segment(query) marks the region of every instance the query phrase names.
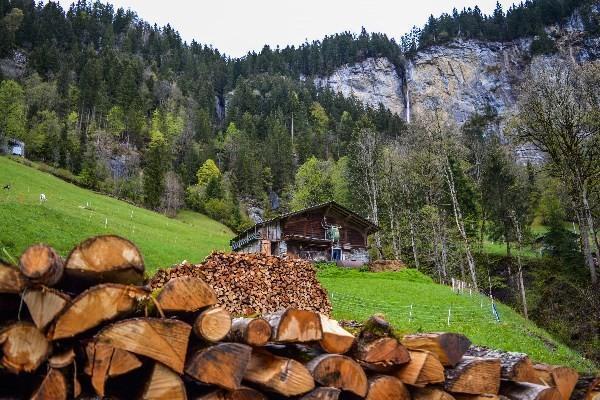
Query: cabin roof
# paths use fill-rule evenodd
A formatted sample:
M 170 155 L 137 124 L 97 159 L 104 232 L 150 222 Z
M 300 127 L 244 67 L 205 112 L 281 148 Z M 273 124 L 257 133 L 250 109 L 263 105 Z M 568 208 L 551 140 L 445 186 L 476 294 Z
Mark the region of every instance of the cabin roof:
M 366 230 L 368 234 L 374 233 L 380 229 L 376 224 L 334 201 L 331 201 L 319 204 L 300 210 L 283 214 L 256 224 L 237 235 L 232 241 L 233 242 L 238 240 L 248 233 L 254 231 L 263 226 L 292 217 L 321 209 L 326 209 L 336 211 L 347 218 L 349 222 Z

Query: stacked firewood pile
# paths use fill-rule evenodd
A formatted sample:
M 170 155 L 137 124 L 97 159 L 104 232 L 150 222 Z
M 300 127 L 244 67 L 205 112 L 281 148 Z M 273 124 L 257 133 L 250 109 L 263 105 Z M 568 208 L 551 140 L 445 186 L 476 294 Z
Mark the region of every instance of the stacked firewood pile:
M 245 315 L 270 313 L 289 307 L 315 311 L 329 315 L 331 307 L 327 294 L 317 280 L 315 270 L 312 264 L 306 260 L 282 258 L 257 254 L 226 253 L 216 252 L 207 257 L 202 264 L 196 265 L 185 263 L 166 270 L 159 270 L 150 282 L 152 289 L 159 289 L 173 277 L 191 276 L 199 278 L 208 283 L 216 292 L 219 304 L 225 307 L 229 312 Z
M 193 276 L 174 277 L 154 291 L 142 285 L 144 268 L 140 252 L 129 242 L 113 235 L 88 239 L 75 248 L 64 262 L 54 250 L 44 245 L 31 246 L 20 258 L 19 267 L 0 264 L 0 320 L 5 325 L 0 331 L 0 398 L 64 399 L 68 398 L 242 400 L 284 399 L 325 400 L 365 398 L 371 400 L 431 400 L 536 399 L 567 400 L 576 385 L 581 399 L 594 400 L 596 381 L 578 380 L 577 372 L 567 368 L 533 364 L 524 354 L 504 353 L 471 346 L 468 338 L 456 333 L 415 334 L 398 337 L 382 316 L 373 316 L 352 334 L 322 313 L 289 308 L 257 317 L 233 317 L 225 308 L 217 306 L 218 296 L 204 280 Z

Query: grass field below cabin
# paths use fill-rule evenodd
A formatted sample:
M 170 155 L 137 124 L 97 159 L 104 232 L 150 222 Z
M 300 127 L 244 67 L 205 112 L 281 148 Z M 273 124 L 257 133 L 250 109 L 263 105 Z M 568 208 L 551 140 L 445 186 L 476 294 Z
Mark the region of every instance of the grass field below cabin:
M 51 175 L 18 163 L 5 157 L 0 157 L 0 187 L 10 184 L 11 190 L 0 190 L 0 258 L 17 260 L 22 251 L 31 244 L 41 242 L 50 244 L 64 256 L 78 243 L 84 239 L 98 234 L 116 234 L 132 240 L 140 249 L 144 257 L 148 272 L 185 260 L 199 262 L 214 249 L 229 249 L 228 243 L 233 234 L 227 227 L 203 215 L 189 211 L 183 211 L 174 220 L 165 216 L 110 197 L 92 192 L 63 181 Z M 41 205 L 39 199 L 41 192 L 46 195 L 47 201 Z

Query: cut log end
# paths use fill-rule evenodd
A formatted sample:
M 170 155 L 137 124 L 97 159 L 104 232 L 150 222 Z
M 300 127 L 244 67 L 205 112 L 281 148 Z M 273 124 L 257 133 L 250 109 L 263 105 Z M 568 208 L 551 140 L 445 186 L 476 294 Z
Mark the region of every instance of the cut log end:
M 276 342 L 292 342 L 301 343 L 305 342 L 318 341 L 322 339 L 323 335 L 320 316 L 316 312 L 294 309 L 288 309 L 283 311 L 265 316 L 265 318 L 271 326 L 272 330 L 272 335 L 271 339 Z
M 454 368 L 446 369 L 446 376 L 445 387 L 447 391 L 454 392 L 472 394 L 497 394 L 499 390 L 501 374 L 501 364 L 499 359 L 495 358 L 464 357 Z
M 147 400 L 186 400 L 187 398 L 186 390 L 183 382 L 180 376 L 167 367 L 159 363 L 156 363 L 153 368 L 152 372 L 143 392 L 142 399 Z
M 40 386 L 36 391 L 31 398 L 33 400 L 66 400 L 68 397 L 68 386 L 66 378 L 63 373 L 56 369 L 51 368 L 42 382 Z
M 381 375 L 377 375 L 370 378 L 368 382 L 369 386 L 368 393 L 366 399 L 369 400 L 411 400 L 411 394 L 405 385 L 399 379 L 392 376 Z
M 62 277 L 64 269 L 64 264 L 62 259 L 58 253 L 51 247 L 43 244 L 39 244 L 28 247 L 21 256 L 19 261 L 19 265 L 21 272 L 32 285 L 41 285 L 52 286 L 58 283 Z
M 251 388 L 245 387 L 239 387 L 241 388 L 232 391 L 222 390 L 224 389 L 217 390 L 196 399 L 198 400 L 267 400 L 266 396 L 258 391 Z
M 322 313 L 320 316 L 323 333 L 323 337 L 319 343 L 320 345 L 326 352 L 334 354 L 345 354 L 350 350 L 355 340 L 354 336 L 339 325 L 337 321 L 330 319 Z
M 35 371 L 46 359 L 50 350 L 50 344 L 43 334 L 32 324 L 28 322 L 17 322 L 7 327 L 0 331 L 0 345 L 2 345 L 2 350 L 3 356 L 0 363 L 10 371 L 14 373 L 27 372 Z
M 265 319 L 261 318 L 236 318 L 233 319 L 230 331 L 227 337 L 227 340 L 234 342 L 244 343 L 254 347 L 261 347 L 267 344 L 271 336 L 271 327 Z
M 203 279 L 187 276 L 170 279 L 165 286 L 160 291 L 156 299 L 162 310 L 166 312 L 193 312 L 205 307 L 217 304 L 217 298 L 215 293 L 212 288 L 202 280 Z
M 26 304 L 33 321 L 40 330 L 44 330 L 63 310 L 70 301 L 70 297 L 57 290 L 43 287 L 39 289 L 31 290 L 27 290 L 23 296 L 23 300 Z
M 461 334 L 453 333 L 430 333 L 426 334 L 407 335 L 402 338 L 402 344 L 410 350 L 425 350 L 435 354 L 444 366 L 454 366 L 460 361 L 469 348 L 471 342 L 467 337 Z
M 307 394 L 302 397 L 301 400 L 338 400 L 341 394 L 341 390 L 336 388 L 326 387 L 319 387 Z
M 15 294 L 21 293 L 25 286 L 25 281 L 23 276 L 17 268 L 11 265 L 3 263 L 4 262 L 0 261 L 0 293 L 4 293 Z
M 239 388 L 248 364 L 252 350 L 249 346 L 237 343 L 221 343 L 196 352 L 186 363 L 185 371 L 188 376 L 204 384 L 212 384 L 228 390 L 234 390 Z
M 555 388 L 547 386 L 528 383 L 521 383 L 506 381 L 502 383 L 500 390 L 500 394 L 511 400 L 561 400 L 562 398 L 560 392 Z
M 203 339 L 209 342 L 217 342 L 225 338 L 231 329 L 232 321 L 230 313 L 222 307 L 215 307 L 210 309 L 206 310 L 199 314 L 194 323 L 193 328 L 194 332 L 198 338 Z
M 445 381 L 444 370 L 443 366 L 435 355 L 426 351 L 410 351 L 410 361 L 402 366 L 395 372 L 395 376 L 399 378 L 403 382 L 414 386 L 421 387 L 429 384 L 442 383 Z
M 310 361 L 306 366 L 313 376 L 316 382 L 324 386 L 336 387 L 342 390 L 348 391 L 362 397 L 366 396 L 368 389 L 368 381 L 365 373 L 358 363 L 352 359 L 346 356 L 330 354 L 324 354 Z

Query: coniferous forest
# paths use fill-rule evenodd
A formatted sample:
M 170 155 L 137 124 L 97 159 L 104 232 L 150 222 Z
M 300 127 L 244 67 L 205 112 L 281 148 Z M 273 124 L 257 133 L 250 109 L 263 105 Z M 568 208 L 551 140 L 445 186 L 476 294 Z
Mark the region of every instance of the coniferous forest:
M 373 239 L 372 252 L 375 257 L 403 260 L 406 264 L 424 270 L 443 283 L 454 277 L 505 292 L 508 302 L 550 327 L 559 314 L 581 322 L 574 326 L 557 328 L 562 338 L 592 355 L 599 342 L 597 322 L 581 315 L 590 310 L 600 316 L 597 288 L 600 203 L 600 127 L 598 123 L 600 72 L 598 65 L 557 65 L 531 74 L 519 97 L 520 108 L 540 111 L 516 116 L 515 142 L 532 143 L 549 155 L 547 165 L 519 164 L 499 127 L 498 116 L 492 111 L 475 114 L 461 127 L 432 112 L 409 124 L 382 106 L 373 108 L 328 90 L 315 87 L 309 77 L 326 76 L 342 65 L 386 56 L 402 78 L 405 61 L 423 48 L 456 40 L 507 41 L 533 36 L 532 54 L 549 54 L 558 51 L 543 27 L 563 23 L 578 9 L 589 35 L 599 33 L 600 22 L 591 0 L 528 0 L 505 11 L 498 5 L 492 15 L 484 15 L 477 6 L 430 18 L 423 28 L 414 28 L 397 42 L 383 33 L 340 33 L 310 43 L 273 49 L 269 47 L 234 59 L 205 43 L 184 41 L 174 27 L 150 25 L 133 12 L 99 2 L 79 1 L 65 9 L 53 1 L 0 0 L 0 58 L 21 61 L 25 69 L 18 79 L 0 76 L 0 147 L 8 137 L 25 141 L 28 159 L 44 163 L 49 171 L 75 183 L 173 216 L 183 207 L 202 212 L 238 231 L 252 225 L 248 210 L 261 209 L 263 218 L 333 199 L 354 209 L 383 227 Z M 565 301 L 550 305 L 545 301 L 550 290 L 569 290 L 578 308 Z M 556 114 L 565 125 L 555 126 Z M 525 288 L 533 293 L 526 303 Z

